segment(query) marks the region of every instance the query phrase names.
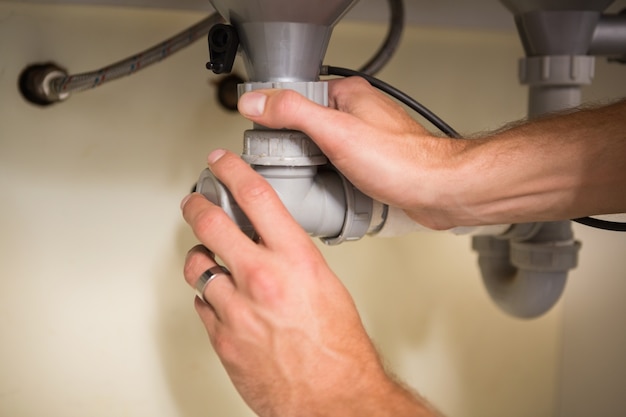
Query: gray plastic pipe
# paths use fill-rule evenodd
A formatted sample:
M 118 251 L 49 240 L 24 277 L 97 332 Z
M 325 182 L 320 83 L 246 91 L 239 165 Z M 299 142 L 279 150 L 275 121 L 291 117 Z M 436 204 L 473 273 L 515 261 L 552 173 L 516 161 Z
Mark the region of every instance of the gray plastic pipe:
M 311 237 L 320 237 L 326 244 L 337 244 L 347 240 L 357 240 L 372 230 L 382 220 L 373 221 L 374 212 L 382 213 L 382 210 L 375 210 L 376 203 L 357 189 L 328 163 L 327 159 L 315 144 L 304 133 L 297 131 L 281 130 L 253 129 L 244 132 L 244 149 L 242 157 L 256 171 L 268 181 L 292 216 Z M 255 233 L 252 225 L 226 188 L 207 169 L 201 174 L 196 189 L 211 201 L 221 206 L 248 236 L 254 237 Z
M 290 213 L 294 218 L 311 236 L 324 238 L 338 236 L 341 232 L 347 207 L 344 196 L 344 191 L 341 178 L 333 171 L 318 172 L 317 166 L 295 167 L 278 167 L 272 166 L 262 167 L 256 166 L 255 170 L 265 178 L 275 190 Z M 212 202 L 221 206 L 248 236 L 253 237 L 255 233 L 252 225 L 225 187 L 215 179 L 209 170 L 205 170 L 201 175 L 198 184 L 197 191 L 201 193 Z
M 567 280 L 568 271 L 577 266 L 577 254 L 581 244 L 574 241 L 570 221 L 531 224 L 530 237 L 521 235 L 518 239 L 510 235 L 505 237 L 479 236 L 473 238 L 472 246 L 479 254 L 478 261 L 484 283 L 493 301 L 504 311 L 515 317 L 528 319 L 540 316 L 550 309 L 561 297 Z
M 602 55 L 626 55 L 626 11 L 620 14 L 614 15 L 602 15 L 594 32 L 590 47 L 588 53 L 595 56 Z
M 527 55 L 520 60 L 520 82 L 529 86 L 528 116 L 533 118 L 546 113 L 568 109 L 579 105 L 581 101 L 580 87 L 591 83 L 594 73 L 594 57 L 586 55 L 590 47 L 602 9 L 608 5 L 595 1 L 582 1 L 578 10 L 569 10 L 571 3 L 564 0 L 542 0 L 532 3 L 522 0 L 501 0 L 515 15 L 518 30 Z M 473 238 L 472 245 L 479 255 L 478 261 L 485 286 L 492 299 L 504 311 L 518 318 L 532 318 L 540 316 L 549 310 L 558 302 L 565 286 L 569 270 L 576 267 L 580 243 L 574 240 L 571 221 L 565 221 L 513 226 L 510 231 L 501 237 L 481 236 Z
M 348 240 L 355 240 L 378 228 L 382 222 L 384 211 L 381 206 L 358 190 L 329 163 L 326 157 L 310 138 L 302 132 L 289 130 L 273 130 L 255 124 L 255 128 L 244 132 L 244 146 L 242 158 L 270 183 L 290 213 L 306 232 L 315 237 L 320 237 L 326 244 L 337 244 Z M 254 231 L 249 221 L 226 189 L 209 171 L 205 169 L 197 183 L 196 190 L 204 195 L 211 201 L 221 206 L 247 235 L 254 236 Z M 257 89 L 268 88 L 291 89 L 322 105 L 328 105 L 328 86 L 326 82 L 310 82 L 280 82 L 246 83 L 239 86 L 239 94 Z
M 386 205 L 370 198 L 358 190 L 344 177 L 328 165 L 291 166 L 261 165 L 251 164 L 258 173 L 265 178 L 275 191 L 291 215 L 311 237 L 318 237 L 325 243 L 331 245 L 357 240 L 367 235 L 379 237 L 393 237 L 415 232 L 433 231 L 411 220 L 403 210 Z M 206 169 L 201 173 L 195 190 L 202 194 L 213 203 L 220 206 L 238 225 L 242 231 L 252 238 L 256 236 L 253 226 L 224 185 L 214 177 L 210 170 Z M 447 231 L 456 234 L 481 235 L 500 235 L 510 229 L 510 225 L 475 227 L 460 227 Z

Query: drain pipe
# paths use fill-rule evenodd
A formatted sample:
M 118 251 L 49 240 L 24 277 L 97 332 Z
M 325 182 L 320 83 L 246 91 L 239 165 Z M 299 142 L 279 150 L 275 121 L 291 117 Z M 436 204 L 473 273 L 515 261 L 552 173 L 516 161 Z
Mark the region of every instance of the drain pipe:
M 538 224 L 530 235 L 521 238 L 509 235 L 473 237 L 472 248 L 480 254 L 478 261 L 484 283 L 492 299 L 504 311 L 515 317 L 524 318 L 535 318 L 549 311 L 559 300 L 564 289 L 569 271 L 577 266 L 577 254 L 581 244 L 574 239 L 570 220 Z M 522 82 L 529 85 L 529 119 L 543 114 L 570 108 L 580 105 L 580 87 L 591 82 L 594 66 L 594 58 L 587 56 L 558 56 L 525 57 L 520 64 L 520 78 Z
M 491 298 L 501 310 L 515 317 L 528 319 L 537 317 L 545 313 L 560 299 L 566 283 L 568 271 L 577 266 L 577 254 L 581 244 L 574 240 L 570 221 L 555 222 L 515 225 L 510 233 L 502 236 L 475 236 L 472 240 L 472 248 L 479 253 L 478 261 L 484 284 Z M 525 228 L 527 233 L 520 231 Z
M 337 244 L 344 241 L 355 240 L 377 229 L 383 221 L 383 206 L 359 191 L 329 163 L 326 157 L 310 138 L 300 131 L 271 129 L 255 124 L 253 129 L 245 131 L 242 158 L 256 171 L 268 181 L 290 213 L 309 235 L 321 238 L 326 244 Z M 215 203 L 220 205 L 248 236 L 254 237 L 255 233 L 251 224 L 226 188 L 206 169 L 201 174 L 195 190 Z M 297 82 L 250 82 L 239 85 L 239 95 L 249 91 L 269 88 L 294 90 L 321 105 L 328 105 L 328 83 L 319 81 Z
M 552 1 L 545 10 L 533 10 L 532 7 L 541 7 L 541 1 L 531 4 L 523 0 L 501 0 L 515 15 L 515 20 L 526 54 L 520 61 L 520 82 L 529 86 L 528 114 L 531 119 L 547 113 L 573 108 L 581 104 L 581 86 L 591 84 L 594 73 L 594 57 L 588 55 L 597 28 L 601 19 L 601 11 L 611 2 L 601 5 L 593 1 L 587 1 L 586 10 L 567 11 L 568 2 Z M 532 318 L 540 316 L 552 308 L 558 301 L 563 291 L 569 271 L 577 266 L 577 254 L 581 245 L 574 238 L 570 221 L 560 221 L 527 225 L 527 235 L 514 233 L 519 225 L 513 226 L 512 232 L 499 236 L 481 236 L 473 238 L 472 246 L 479 256 L 478 260 L 484 283 L 490 296 L 501 309 L 513 316 L 521 318 Z

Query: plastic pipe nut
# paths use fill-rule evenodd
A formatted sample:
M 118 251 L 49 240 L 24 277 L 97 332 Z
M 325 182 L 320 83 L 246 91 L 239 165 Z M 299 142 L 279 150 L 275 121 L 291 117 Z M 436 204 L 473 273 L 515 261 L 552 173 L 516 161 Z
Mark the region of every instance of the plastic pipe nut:
M 535 56 L 522 58 L 519 63 L 519 76 L 521 84 L 527 84 L 533 86 L 575 86 L 591 84 L 594 76 L 595 66 L 595 59 L 593 56 L 581 55 L 557 55 L 555 56 Z

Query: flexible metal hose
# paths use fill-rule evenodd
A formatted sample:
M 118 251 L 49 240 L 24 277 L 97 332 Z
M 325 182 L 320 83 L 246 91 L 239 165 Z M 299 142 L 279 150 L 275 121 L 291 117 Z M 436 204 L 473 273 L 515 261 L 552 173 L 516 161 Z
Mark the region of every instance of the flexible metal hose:
M 137 72 L 166 58 L 183 49 L 197 40 L 206 36 L 213 25 L 225 21 L 218 13 L 214 13 L 205 19 L 170 38 L 146 50 L 127 58 L 97 70 L 73 75 L 67 75 L 57 72 L 47 79 L 44 88 L 45 94 L 51 102 L 61 100 L 73 93 L 95 88 L 106 83 Z M 377 73 L 390 59 L 398 46 L 404 27 L 404 6 L 402 0 L 388 0 L 390 11 L 390 19 L 388 33 L 383 43 L 374 56 L 361 68 L 361 72 L 372 75 Z
M 77 92 L 97 87 L 105 83 L 134 73 L 160 61 L 183 49 L 197 40 L 206 36 L 213 25 L 224 21 L 218 13 L 214 13 L 205 19 L 174 36 L 144 51 L 106 67 L 94 71 L 73 75 L 69 75 L 52 79 L 49 88 L 51 94 L 57 97 L 62 97 L 70 93 Z

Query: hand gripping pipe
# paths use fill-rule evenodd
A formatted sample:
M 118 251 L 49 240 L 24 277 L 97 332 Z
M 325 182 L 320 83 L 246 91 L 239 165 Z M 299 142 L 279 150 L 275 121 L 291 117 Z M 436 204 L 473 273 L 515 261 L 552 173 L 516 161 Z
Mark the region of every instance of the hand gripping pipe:
M 326 244 L 335 244 L 348 240 L 355 240 L 376 229 L 382 222 L 383 206 L 359 191 L 328 163 L 327 159 L 311 139 L 301 132 L 288 130 L 274 130 L 255 125 L 254 129 L 244 131 L 244 147 L 242 158 L 247 162 L 270 183 L 296 221 L 312 236 L 321 238 Z M 196 190 L 215 203 L 220 205 L 249 237 L 254 237 L 255 233 L 251 224 L 224 186 L 207 169 L 202 172 L 197 185 Z M 261 88 L 288 88 L 299 92 L 319 104 L 327 105 L 327 82 L 269 82 L 267 83 L 247 83 L 240 85 L 239 94 Z
M 296 221 L 313 237 L 320 237 L 324 243 L 331 245 L 358 239 L 366 235 L 393 236 L 426 229 L 413 221 L 403 211 L 372 199 L 357 189 L 329 163 L 325 156 L 310 138 L 301 132 L 289 130 L 272 130 L 257 125 L 244 133 L 244 147 L 242 158 L 269 182 Z M 213 175 L 210 170 L 204 169 L 195 189 L 216 204 L 221 206 L 249 237 L 256 237 L 252 225 L 226 188 Z M 327 105 L 327 82 L 267 82 L 263 83 L 247 83 L 240 85 L 239 94 L 261 88 L 287 88 L 297 91 L 318 104 Z M 453 234 L 500 234 L 509 229 L 509 225 L 452 229 Z

